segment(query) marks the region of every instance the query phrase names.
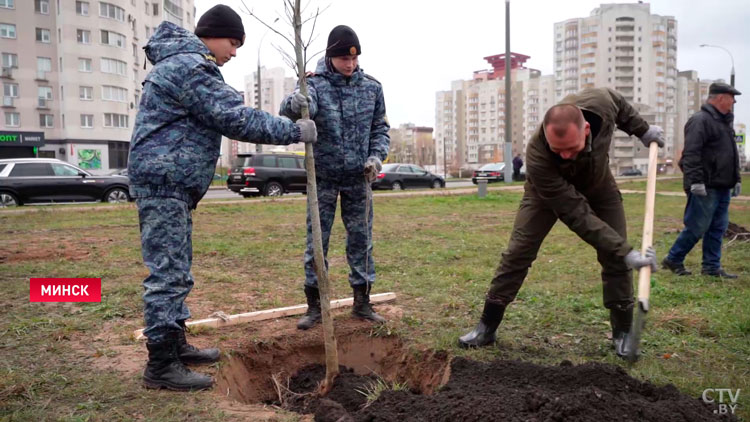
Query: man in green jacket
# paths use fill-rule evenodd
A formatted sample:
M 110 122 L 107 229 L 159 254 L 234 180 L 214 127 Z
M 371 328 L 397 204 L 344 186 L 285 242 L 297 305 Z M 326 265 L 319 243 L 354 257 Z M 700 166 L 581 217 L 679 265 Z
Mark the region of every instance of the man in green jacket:
M 616 128 L 638 137 L 647 147 L 652 141 L 663 147 L 663 130 L 657 126 L 650 126 L 620 94 L 610 89 L 597 89 L 586 89 L 575 95 L 570 95 L 547 111 L 542 125 L 528 142 L 526 155 L 527 177 L 524 192 L 508 246 L 492 280 L 480 321 L 474 330 L 459 338 L 460 347 L 478 347 L 494 344 L 496 337 L 495 332 L 501 321 L 506 308 L 515 298 L 544 239 L 558 219 L 585 241 L 596 248 L 598 260 L 602 267 L 604 306 L 610 310 L 613 344 L 619 357 L 624 355 L 625 338 L 632 324 L 633 299 L 632 270 L 648 265 L 656 271 L 656 257 L 652 248 L 644 255 L 630 247 L 626 239 L 626 222 L 621 195 L 609 168 L 608 154 L 613 133 Z

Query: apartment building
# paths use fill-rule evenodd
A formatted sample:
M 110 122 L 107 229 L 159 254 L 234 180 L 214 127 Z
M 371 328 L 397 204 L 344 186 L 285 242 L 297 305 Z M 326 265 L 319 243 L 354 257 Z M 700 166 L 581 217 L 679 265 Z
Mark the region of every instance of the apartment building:
M 665 129 L 666 146 L 659 152 L 662 163 L 678 154 L 676 140 L 677 134 L 681 129 L 677 121 L 677 22 L 674 17 L 651 14 L 649 3 L 603 4 L 592 11 L 589 17 L 568 19 L 554 24 L 554 55 L 555 99 L 559 102 L 564 96 L 588 87 L 611 87 L 624 95 L 626 99 L 648 114 L 653 115 L 653 123 Z M 647 163 L 644 149 L 640 148 L 637 139 L 618 132 L 613 141 L 610 153 L 610 159 L 613 172 L 617 173 L 622 170 L 634 167 L 644 169 Z
M 413 163 L 422 166 L 434 166 L 436 157 L 435 154 L 435 140 L 433 136 L 433 128 L 429 127 L 416 126 L 412 123 L 401 124 L 397 129 L 392 127 L 389 131 L 389 135 L 391 140 L 388 161 L 393 162 Z
M 127 166 L 129 142 L 140 99 L 143 79 L 151 68 L 142 49 L 158 25 L 165 19 L 193 31 L 195 20 L 194 0 L 0 0 L 0 52 L 2 56 L 3 118 L 1 135 L 14 138 L 15 142 L 0 142 L 0 158 L 37 156 L 62 159 L 101 175 Z M 23 142 L 28 138 L 34 139 L 33 143 Z
M 504 161 L 505 129 L 505 54 L 484 57 L 493 68 L 474 72 L 472 80 L 461 80 L 452 82 L 450 91 L 439 91 L 436 95 L 435 137 L 436 164 L 441 171 L 444 165 L 453 174 L 462 169 L 474 169 L 485 163 Z M 511 130 L 512 154 L 524 154 L 528 141 L 539 126 L 547 109 L 555 103 L 554 77 L 523 66 L 530 56 L 511 52 Z

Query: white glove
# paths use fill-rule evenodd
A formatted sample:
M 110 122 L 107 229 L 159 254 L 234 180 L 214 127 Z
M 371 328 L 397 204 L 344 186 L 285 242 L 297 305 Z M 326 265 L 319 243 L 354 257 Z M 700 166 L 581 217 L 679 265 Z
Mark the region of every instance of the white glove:
M 311 100 L 310 98 L 303 95 L 299 91 L 295 91 L 292 98 L 291 103 L 291 108 L 292 112 L 296 114 L 301 114 L 302 106 L 308 107 Z
M 300 129 L 301 135 L 299 141 L 305 143 L 315 143 L 317 140 L 317 130 L 314 121 L 307 119 L 300 119 L 295 122 Z
M 690 187 L 691 194 L 702 197 L 706 197 L 707 195 L 705 184 L 701 183 L 697 184 L 692 184 Z
M 736 197 L 740 195 L 741 193 L 741 183 L 738 182 L 735 186 L 732 191 L 732 197 Z
M 366 179 L 369 183 L 373 183 L 377 180 L 377 176 L 382 169 L 382 162 L 378 157 L 372 156 L 367 159 L 364 169 L 364 174 Z
M 627 266 L 632 269 L 640 269 L 641 267 L 650 266 L 652 272 L 656 272 L 658 269 L 655 250 L 651 247 L 648 247 L 646 251 L 645 255 L 643 255 L 639 252 L 635 250 L 631 250 L 625 257 L 624 259 Z
M 664 130 L 659 126 L 652 125 L 648 127 L 650 128 L 639 138 L 644 145 L 648 148 L 651 142 L 657 142 L 659 147 L 664 147 L 665 144 L 664 139 Z

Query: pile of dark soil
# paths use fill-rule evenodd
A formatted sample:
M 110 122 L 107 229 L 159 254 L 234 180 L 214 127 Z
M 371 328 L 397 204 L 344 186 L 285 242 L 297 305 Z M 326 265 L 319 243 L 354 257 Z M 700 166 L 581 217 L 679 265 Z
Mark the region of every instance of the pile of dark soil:
M 682 421 L 732 421 L 737 419 L 714 413 L 714 409 L 699 399 L 682 394 L 672 384 L 660 387 L 631 378 L 621 367 L 597 363 L 588 363 L 576 366 L 566 361 L 555 367 L 548 367 L 515 361 L 478 362 L 456 357 L 452 362 L 450 380 L 433 395 L 423 395 L 416 391 L 385 391 L 373 402 L 366 406 L 366 397 L 356 390 L 363 391 L 377 379 L 371 376 L 359 376 L 343 370 L 328 397 L 321 399 L 310 393 L 324 377 L 325 369 L 319 365 L 306 367 L 290 380 L 289 389 L 294 392 L 285 404 L 288 409 L 301 413 L 313 413 L 317 422 L 376 421 L 552 421 L 650 421 L 659 422 Z
M 734 223 L 729 222 L 728 227 L 724 235 L 725 238 L 732 240 L 749 241 L 750 239 L 750 230 L 744 227 Z

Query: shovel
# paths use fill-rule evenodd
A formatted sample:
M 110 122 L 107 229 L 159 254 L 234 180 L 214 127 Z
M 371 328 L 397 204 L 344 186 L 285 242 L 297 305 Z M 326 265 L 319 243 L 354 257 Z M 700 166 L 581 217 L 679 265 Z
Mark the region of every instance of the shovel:
M 646 317 L 649 311 L 649 306 L 651 274 L 651 266 L 644 266 L 639 269 L 638 296 L 637 308 L 634 323 L 632 326 L 631 331 L 626 341 L 626 360 L 632 363 L 638 360 L 639 354 L 641 335 L 645 328 Z M 657 169 L 658 145 L 656 142 L 651 142 L 649 148 L 649 157 L 647 178 L 646 201 L 642 241 L 641 253 L 645 254 L 648 247 L 652 246 L 653 234 L 653 227 L 655 200 L 655 189 Z

